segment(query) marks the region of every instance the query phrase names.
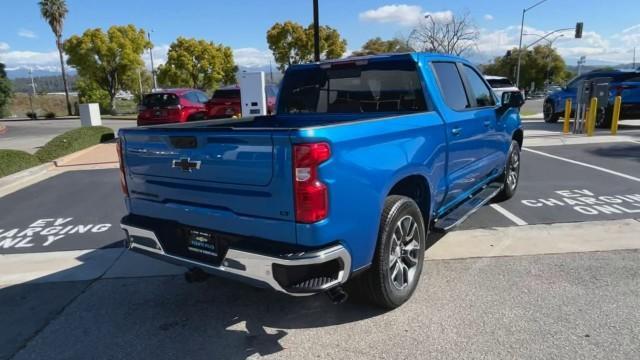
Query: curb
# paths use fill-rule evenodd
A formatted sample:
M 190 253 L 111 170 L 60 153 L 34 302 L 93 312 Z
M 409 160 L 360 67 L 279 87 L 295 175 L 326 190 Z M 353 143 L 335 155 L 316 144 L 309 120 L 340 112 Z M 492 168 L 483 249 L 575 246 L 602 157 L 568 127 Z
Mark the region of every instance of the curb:
M 30 185 L 46 178 L 48 174 L 54 167 L 52 163 L 48 162 L 28 169 L 23 170 L 7 176 L 0 178 L 0 197 L 1 197 L 25 187 L 24 185 Z
M 100 143 L 78 151 L 64 156 L 60 158 L 53 160 L 53 163 L 55 167 L 60 167 L 65 166 L 66 163 L 70 162 L 74 159 L 83 155 L 88 152 L 89 152 L 98 147 L 104 143 Z

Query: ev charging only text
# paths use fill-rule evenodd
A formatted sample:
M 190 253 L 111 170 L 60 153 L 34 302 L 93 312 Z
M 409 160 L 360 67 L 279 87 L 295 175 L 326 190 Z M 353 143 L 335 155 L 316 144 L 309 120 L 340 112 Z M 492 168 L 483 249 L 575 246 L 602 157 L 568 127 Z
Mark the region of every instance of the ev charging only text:
M 539 208 L 546 207 L 563 207 L 570 208 L 582 214 L 588 215 L 611 214 L 640 214 L 640 194 L 608 195 L 604 196 L 600 196 L 586 189 L 575 190 L 559 190 L 554 192 L 560 196 L 558 197 L 533 199 L 527 200 L 521 200 L 521 203 L 529 207 Z
M 89 224 L 83 225 L 73 224 L 73 218 L 47 218 L 41 219 L 34 222 L 26 228 L 0 229 L 0 249 L 15 248 L 28 248 L 36 246 L 48 247 L 66 236 L 76 234 L 83 234 L 88 235 L 94 233 L 99 233 L 107 231 L 112 225 L 110 224 Z

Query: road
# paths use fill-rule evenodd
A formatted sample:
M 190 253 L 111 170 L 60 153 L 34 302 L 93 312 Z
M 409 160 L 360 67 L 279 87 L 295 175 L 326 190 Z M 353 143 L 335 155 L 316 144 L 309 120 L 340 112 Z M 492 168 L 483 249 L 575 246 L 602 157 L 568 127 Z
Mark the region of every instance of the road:
M 0 125 L 6 125 L 7 131 L 4 135 L 0 135 L 0 148 L 7 149 L 23 150 L 32 153 L 45 144 L 54 137 L 72 129 L 80 127 L 80 120 L 76 119 L 69 120 L 65 119 L 60 119 L 56 120 L 23 120 L 25 121 L 10 120 L 0 121 Z M 103 125 L 112 128 L 116 132 L 119 128 L 136 126 L 135 120 L 103 120 Z

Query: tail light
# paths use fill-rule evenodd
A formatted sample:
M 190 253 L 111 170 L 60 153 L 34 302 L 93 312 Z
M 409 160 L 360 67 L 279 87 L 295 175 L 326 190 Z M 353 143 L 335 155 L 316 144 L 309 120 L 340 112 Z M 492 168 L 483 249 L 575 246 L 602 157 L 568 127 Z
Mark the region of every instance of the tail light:
M 319 180 L 318 175 L 318 166 L 330 158 L 331 154 L 329 143 L 307 143 L 294 145 L 294 181 L 296 221 L 302 223 L 313 223 L 325 219 L 328 214 L 328 190 L 326 185 Z
M 125 172 L 124 167 L 124 159 L 122 146 L 122 142 L 121 138 L 118 138 L 116 145 L 118 157 L 119 159 L 120 181 L 121 189 L 124 194 L 128 196 L 128 188 L 126 180 Z

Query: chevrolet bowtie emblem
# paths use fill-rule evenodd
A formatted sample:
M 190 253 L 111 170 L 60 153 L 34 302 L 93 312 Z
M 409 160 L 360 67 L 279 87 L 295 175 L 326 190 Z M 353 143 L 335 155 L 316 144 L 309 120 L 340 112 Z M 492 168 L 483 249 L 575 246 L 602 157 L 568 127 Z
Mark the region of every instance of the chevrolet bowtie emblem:
M 201 163 L 201 161 L 191 161 L 190 158 L 180 158 L 182 159 L 172 161 L 172 168 L 179 168 L 186 172 L 190 172 L 195 169 L 196 170 L 200 169 Z

